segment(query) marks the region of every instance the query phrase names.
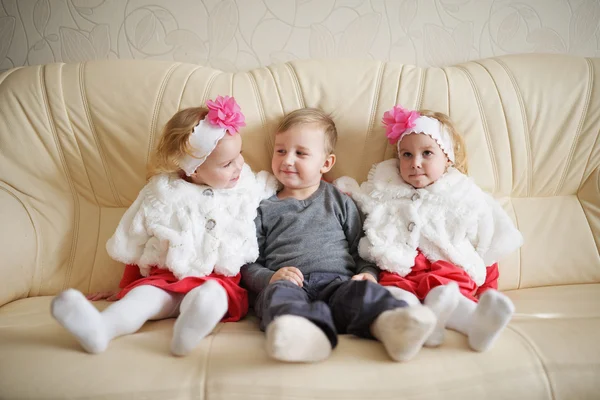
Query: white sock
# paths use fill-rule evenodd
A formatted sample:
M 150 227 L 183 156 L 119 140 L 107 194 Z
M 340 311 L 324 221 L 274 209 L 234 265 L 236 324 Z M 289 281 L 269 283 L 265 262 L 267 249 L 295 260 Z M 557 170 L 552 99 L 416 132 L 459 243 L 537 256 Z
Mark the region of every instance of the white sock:
M 371 330 L 373 336 L 382 342 L 391 358 L 396 361 L 407 361 L 414 357 L 422 347 L 424 343 L 431 333 L 435 326 L 436 318 L 433 312 L 428 308 L 422 305 L 416 305 L 386 311 L 379 315 L 372 325 Z
M 266 333 L 266 339 L 267 353 L 273 358 L 281 361 L 292 362 L 317 362 L 328 358 L 332 350 L 331 343 L 323 331 L 314 323 L 303 317 L 292 315 L 284 315 L 276 318 L 267 326 Z
M 440 346 L 444 341 L 446 323 L 456 308 L 458 304 L 460 293 L 456 282 L 451 282 L 449 284 L 433 288 L 427 295 L 424 301 L 424 304 L 433 311 L 437 318 L 437 322 L 433 331 L 425 343 L 425 346 L 432 347 Z
M 51 314 L 62 326 L 75 336 L 85 350 L 90 353 L 99 353 L 104 351 L 107 347 L 110 340 L 107 331 L 105 323 L 100 313 L 85 297 L 82 293 L 74 289 L 68 289 L 59 294 L 52 300 L 51 307 Z
M 54 298 L 51 305 L 51 313 L 58 322 L 77 338 L 83 348 L 90 353 L 98 353 L 104 351 L 113 338 L 138 331 L 144 323 L 150 319 L 163 319 L 177 315 L 177 311 L 182 295 L 169 293 L 161 289 L 148 285 L 144 285 L 132 289 L 126 296 L 112 304 L 101 313 L 78 291 L 74 289 L 68 289 Z
M 226 291 L 218 282 L 209 280 L 204 283 L 200 286 L 192 290 L 183 298 L 180 308 L 180 314 L 175 323 L 171 346 L 171 350 L 174 355 L 182 356 L 190 353 L 198 344 L 202 339 L 210 333 L 226 314 L 228 307 L 228 300 Z
M 472 318 L 468 334 L 469 345 L 473 350 L 482 352 L 490 348 L 493 343 L 510 320 L 514 312 L 514 306 L 511 300 L 506 296 L 495 290 L 487 290 L 480 298 Z

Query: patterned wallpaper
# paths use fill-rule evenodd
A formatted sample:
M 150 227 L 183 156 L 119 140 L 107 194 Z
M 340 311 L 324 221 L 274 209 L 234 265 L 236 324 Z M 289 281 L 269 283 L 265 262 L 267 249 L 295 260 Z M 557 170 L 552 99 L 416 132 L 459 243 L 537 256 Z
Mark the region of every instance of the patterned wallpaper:
M 501 54 L 531 52 L 555 52 L 600 57 L 600 0 L 264 0 L 0 0 L 0 71 L 18 66 L 57 62 L 76 62 L 95 59 L 160 59 L 206 64 L 225 71 L 244 70 L 259 66 L 301 58 L 347 57 L 398 61 L 423 66 L 441 66 Z

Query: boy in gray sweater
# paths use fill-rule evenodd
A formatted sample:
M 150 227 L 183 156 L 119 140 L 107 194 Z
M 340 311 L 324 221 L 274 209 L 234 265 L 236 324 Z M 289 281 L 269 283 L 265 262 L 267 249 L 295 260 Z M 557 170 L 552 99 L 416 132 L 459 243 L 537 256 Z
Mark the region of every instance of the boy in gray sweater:
M 284 187 L 277 194 L 261 202 L 256 222 L 260 254 L 257 261 L 242 268 L 242 281 L 251 294 L 256 295 L 255 310 L 261 321 L 261 329 L 266 332 L 268 354 L 278 360 L 292 362 L 313 362 L 326 359 L 337 344 L 337 333 L 347 333 L 367 338 L 375 338 L 382 342 L 391 358 L 397 361 L 405 361 L 415 356 L 433 329 L 437 318 L 430 309 L 422 305 L 408 306 L 406 302 L 397 299 L 377 283 L 378 269 L 372 264 L 361 259 L 358 254 L 358 244 L 362 234 L 362 217 L 352 199 L 321 179 L 336 163 L 333 151 L 337 138 L 336 128 L 331 118 L 318 109 L 300 109 L 289 114 L 284 118 L 277 131 L 272 162 L 273 173 Z

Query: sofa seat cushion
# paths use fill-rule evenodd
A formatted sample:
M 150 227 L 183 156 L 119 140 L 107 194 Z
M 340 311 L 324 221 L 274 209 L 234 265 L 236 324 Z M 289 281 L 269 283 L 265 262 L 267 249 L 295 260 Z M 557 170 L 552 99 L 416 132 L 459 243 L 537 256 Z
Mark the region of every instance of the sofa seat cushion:
M 177 358 L 169 354 L 173 319 L 147 323 L 138 333 L 113 340 L 105 353 L 90 356 L 51 318 L 49 311 L 51 296 L 18 300 L 0 308 L 0 386 L 3 398 L 54 398 L 169 399 L 275 399 L 285 396 L 299 399 L 318 398 L 345 399 L 394 398 L 401 396 L 408 399 L 427 398 L 578 398 L 577 394 L 600 393 L 600 348 L 597 344 L 597 334 L 600 330 L 600 285 L 574 285 L 510 291 L 506 293 L 514 300 L 518 313 L 491 351 L 481 354 L 470 351 L 464 336 L 448 331 L 447 340 L 440 349 L 424 349 L 412 362 L 392 363 L 379 343 L 344 335 L 329 360 L 319 364 L 283 364 L 270 360 L 264 350 L 264 336 L 254 315 L 236 323 L 221 324 L 189 357 Z M 105 308 L 109 303 L 97 302 L 99 308 Z

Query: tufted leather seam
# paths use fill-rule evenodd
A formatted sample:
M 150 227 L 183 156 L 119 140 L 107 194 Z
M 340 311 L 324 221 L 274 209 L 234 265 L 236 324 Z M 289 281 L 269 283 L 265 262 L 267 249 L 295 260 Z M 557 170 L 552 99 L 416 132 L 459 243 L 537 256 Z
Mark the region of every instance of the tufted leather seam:
M 152 116 L 150 130 L 150 135 L 148 139 L 148 145 L 146 157 L 146 165 L 148 165 L 149 159 L 151 154 L 154 147 L 154 139 L 156 135 L 157 123 L 159 115 L 159 110 L 161 105 L 161 101 L 164 95 L 166 88 L 168 82 L 170 77 L 176 68 L 181 64 L 178 63 L 173 65 L 169 68 L 162 81 L 153 107 L 153 111 Z
M 9 76 L 16 71 L 21 69 L 24 68 L 23 66 L 21 67 L 19 67 L 11 69 L 2 73 L 0 76 L 0 85 L 5 81 L 8 77 Z
M 575 133 L 564 169 L 558 184 L 553 194 L 556 196 L 564 184 L 571 163 L 580 137 L 583 129 L 583 125 L 586 118 L 587 117 L 588 107 L 591 98 L 592 86 L 592 78 L 593 68 L 589 60 L 590 59 L 586 59 L 588 66 L 588 81 L 585 101 L 584 105 L 578 125 Z M 594 148 L 590 148 L 590 156 L 592 153 Z M 585 174 L 585 168 L 584 171 Z
M 76 134 L 67 108 L 65 106 L 65 114 L 67 115 L 70 128 L 78 148 L 81 159 L 87 179 L 88 179 L 89 187 L 93 194 L 96 205 L 99 205 L 98 198 L 93 186 L 92 181 L 89 174 L 87 163 L 84 162 L 78 137 Z M 78 75 L 80 82 L 82 78 L 82 73 L 81 68 L 82 64 L 78 64 L 77 68 L 79 72 Z M 63 86 L 61 84 L 61 92 L 63 100 L 65 99 Z M 61 65 L 61 73 L 63 67 Z
M 399 103 L 400 86 L 401 86 L 402 75 L 405 65 L 406 64 L 402 64 L 400 67 L 400 71 L 398 77 L 395 100 L 393 105 L 392 106 L 398 105 Z M 392 153 L 395 157 L 396 150 L 396 146 L 394 146 L 390 145 L 388 140 L 385 141 L 386 145 L 384 149 L 384 152 L 381 158 L 382 159 L 384 159 L 387 152 L 388 148 L 392 147 Z
M 536 346 L 529 340 L 527 338 L 524 334 L 513 325 L 509 325 L 506 327 L 516 333 L 530 349 L 537 358 L 546 378 L 546 385 L 550 395 L 552 399 L 556 399 L 555 390 L 550 379 L 549 371 L 547 367 L 542 360 L 540 353 Z
M 40 85 L 42 92 L 42 99 L 49 124 L 48 125 L 52 133 L 60 160 L 69 185 L 74 204 L 73 211 L 73 232 L 69 257 L 62 288 L 63 290 L 67 288 L 67 284 L 70 280 L 74 261 L 79 232 L 80 205 L 78 195 L 68 168 L 60 141 L 58 137 L 56 125 L 52 117 L 48 99 L 48 93 L 45 84 L 45 75 L 46 65 L 40 68 Z M 42 261 L 41 278 L 38 289 L 38 294 L 40 293 L 44 275 L 44 264 Z
M 499 58 L 492 59 L 497 62 L 505 71 L 512 83 L 519 102 L 519 106 L 524 126 L 523 127 L 524 131 L 523 131 L 526 138 L 525 144 L 527 159 L 526 161 L 527 167 L 525 171 L 527 188 L 526 190 L 525 197 L 529 197 L 532 191 L 533 157 L 532 159 L 531 140 L 527 117 L 522 96 L 514 77 L 507 65 Z
M 445 79 L 446 83 L 447 99 L 447 115 L 450 116 L 450 94 L 449 85 L 450 87 L 449 80 L 447 71 L 445 68 L 441 68 L 441 69 L 444 74 Z M 468 163 L 467 161 L 467 165 L 468 167 Z
M 594 151 L 591 151 L 586 162 L 584 169 L 584 174 L 587 169 L 588 169 L 589 165 L 593 152 Z M 593 146 L 592 149 L 597 149 L 598 147 L 598 142 L 600 138 L 600 131 L 597 135 Z M 581 188 L 581 187 L 587 179 L 589 175 L 585 177 L 584 177 L 581 182 L 578 189 L 578 193 Z M 593 72 L 593 65 L 587 57 L 586 60 Z M 590 174 L 594 174 L 595 168 L 591 170 Z M 590 100 L 588 100 L 588 107 Z M 590 82 L 590 86 L 592 83 L 594 82 Z M 599 185 L 600 187 L 600 182 Z
M 219 323 L 215 328 L 208 338 L 210 341 L 205 359 L 204 367 L 202 370 L 204 371 L 202 380 L 201 385 L 204 388 L 203 399 L 208 399 L 208 387 L 207 382 L 208 378 L 207 376 L 209 369 L 209 364 L 210 358 L 213 348 L 216 335 L 219 334 L 222 329 L 223 323 Z
M 268 71 L 272 78 L 277 92 L 279 103 L 281 107 L 281 111 L 282 115 L 286 113 L 283 107 L 282 100 L 281 92 L 278 84 L 274 74 L 269 65 L 265 69 Z M 274 147 L 274 135 L 272 134 L 268 134 L 267 137 L 272 150 Z
M 366 159 L 364 153 L 368 143 L 371 139 L 373 133 L 375 121 L 375 115 L 377 112 L 378 101 L 380 96 L 381 89 L 385 68 L 388 63 L 380 62 L 377 74 L 376 81 L 376 85 L 371 108 L 368 127 L 368 131 L 366 136 L 362 148 L 362 152 L 361 159 L 363 163 Z M 363 164 L 361 162 L 361 169 L 363 168 Z
M 300 108 L 304 108 L 305 106 L 304 100 L 302 96 L 301 87 L 295 70 L 292 65 L 289 62 L 284 64 L 290 75 L 293 81 L 296 90 L 296 94 Z
M 493 174 L 494 178 L 494 193 L 498 192 L 499 186 L 499 175 L 496 154 L 493 147 L 489 130 L 489 128 L 483 107 L 481 97 L 473 78 L 471 74 L 467 70 L 467 69 L 461 66 L 456 67 L 463 72 L 469 81 L 474 94 L 477 105 L 478 110 L 481 117 L 484 132 L 488 149 L 490 156 L 492 167 Z
M 90 270 L 89 277 L 87 287 L 87 291 L 89 294 L 90 290 L 92 281 L 94 275 L 95 265 L 96 258 L 98 250 L 97 244 L 94 248 L 94 253 L 92 258 L 93 262 L 91 272 Z M 97 224 L 96 239 L 97 243 L 100 237 L 100 230 L 102 218 L 102 211 L 103 207 L 98 206 L 98 215 Z
M 187 88 L 189 80 L 190 80 L 192 75 L 197 71 L 202 68 L 203 68 L 203 66 L 199 66 L 190 72 L 184 82 L 177 106 L 177 110 L 181 110 L 181 105 L 183 98 L 185 92 Z
M 214 74 L 210 76 L 207 82 L 202 98 L 201 104 L 204 105 L 208 99 L 208 95 L 216 77 L 222 72 L 215 72 Z
M 41 248 L 40 237 L 34 218 L 29 209 L 21 199 L 15 194 L 7 188 L 0 184 L 0 190 L 4 191 L 17 200 L 21 205 L 27 214 L 31 222 L 34 231 L 36 247 L 35 264 L 37 264 L 37 262 L 40 258 L 40 254 L 39 249 Z M 30 286 L 28 290 L 27 297 L 29 297 L 31 293 L 31 290 L 34 285 L 35 275 L 35 270 L 32 276 L 32 280 Z
M 520 246 L 518 250 L 518 256 L 519 260 L 518 265 L 518 276 L 517 289 L 521 289 L 522 277 L 522 249 Z M 520 231 L 519 226 L 519 222 L 514 204 L 511 197 L 511 199 L 510 203 L 513 211 L 513 215 L 515 216 L 515 223 L 516 229 Z
M 113 197 L 118 206 L 122 207 L 124 206 L 121 200 L 113 180 L 112 175 L 108 167 L 108 163 L 104 154 L 104 149 L 100 140 L 96 132 L 95 126 L 92 120 L 88 101 L 87 100 L 84 76 L 84 69 L 87 64 L 84 62 L 80 69 L 80 92 L 86 116 L 93 139 L 98 151 L 98 155 L 101 157 L 102 166 L 104 171 L 113 195 Z
M 420 68 L 420 72 L 419 76 L 418 87 L 417 93 L 418 93 L 414 109 L 418 110 L 422 109 L 423 100 L 425 87 L 425 81 L 426 69 L 424 68 Z
M 258 86 L 255 78 L 251 71 L 247 73 L 247 74 L 249 78 L 251 85 L 253 91 L 257 102 L 258 109 L 260 116 L 262 126 L 264 131 L 266 132 L 266 119 L 264 110 L 264 106 L 260 97 L 260 94 L 258 90 Z

